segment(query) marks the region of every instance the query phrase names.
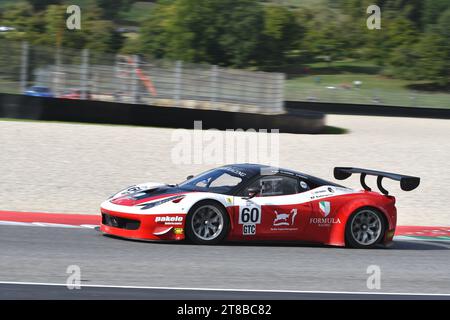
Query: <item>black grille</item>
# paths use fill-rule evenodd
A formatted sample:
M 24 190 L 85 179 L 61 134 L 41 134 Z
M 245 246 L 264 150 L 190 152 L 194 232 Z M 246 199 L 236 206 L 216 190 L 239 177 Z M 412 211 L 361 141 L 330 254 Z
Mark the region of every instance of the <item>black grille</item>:
M 138 229 L 140 225 L 140 221 L 115 216 L 103 213 L 102 214 L 102 224 L 113 227 L 118 228 L 130 230 L 136 230 Z

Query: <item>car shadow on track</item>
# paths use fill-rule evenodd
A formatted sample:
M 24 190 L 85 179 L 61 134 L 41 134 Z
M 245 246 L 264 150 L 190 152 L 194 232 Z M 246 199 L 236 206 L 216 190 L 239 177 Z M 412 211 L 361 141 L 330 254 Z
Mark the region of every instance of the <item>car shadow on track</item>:
M 359 249 L 319 244 L 315 243 L 295 242 L 236 242 L 229 242 L 225 245 L 232 246 L 244 246 L 267 247 L 294 247 L 315 248 L 319 248 L 339 250 L 422 250 L 450 250 L 450 241 L 446 244 L 441 242 L 423 241 L 409 241 L 399 240 L 394 242 L 388 246 L 379 245 L 373 248 L 369 249 Z
M 450 241 L 417 241 L 397 240 L 399 241 L 394 241 L 392 247 L 391 247 L 387 249 L 402 250 L 450 250 Z
M 249 242 L 239 241 L 226 241 L 223 243 L 216 245 L 211 245 L 208 247 L 216 246 L 225 247 L 295 247 L 306 248 L 316 248 L 344 250 L 418 250 L 422 251 L 429 250 L 450 250 L 450 242 L 428 241 L 417 241 L 397 240 L 387 247 L 380 245 L 371 249 L 357 249 L 325 245 L 316 243 L 284 241 L 253 241 Z M 117 237 L 112 235 L 104 235 L 102 236 L 121 241 L 125 241 L 139 243 L 146 242 L 158 245 L 160 245 L 194 246 L 195 244 L 185 240 L 181 241 L 163 241 L 131 239 Z

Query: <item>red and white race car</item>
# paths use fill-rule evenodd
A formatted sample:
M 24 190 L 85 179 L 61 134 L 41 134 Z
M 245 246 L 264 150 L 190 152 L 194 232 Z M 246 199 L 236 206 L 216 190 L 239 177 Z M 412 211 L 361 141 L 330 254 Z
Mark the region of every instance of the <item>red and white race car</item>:
M 380 244 L 387 244 L 392 241 L 396 226 L 396 215 L 395 198 L 389 195 L 382 185 L 382 179 L 387 178 L 399 181 L 402 190 L 409 191 L 414 189 L 420 184 L 420 178 L 384 172 L 356 168 L 338 167 L 334 168 L 335 179 L 343 180 L 355 173 L 361 174 L 361 184 L 365 190 L 355 190 L 305 174 L 295 171 L 254 164 L 234 164 L 213 169 L 196 176 L 189 176 L 186 181 L 176 185 L 156 183 L 148 183 L 131 186 L 113 196 L 101 204 L 102 221 L 100 229 L 104 234 L 133 239 L 152 240 L 182 240 L 186 238 L 197 244 L 216 244 L 224 240 L 274 240 L 315 242 L 329 245 L 362 248 L 370 248 Z M 365 182 L 366 175 L 375 175 L 380 193 L 372 192 Z

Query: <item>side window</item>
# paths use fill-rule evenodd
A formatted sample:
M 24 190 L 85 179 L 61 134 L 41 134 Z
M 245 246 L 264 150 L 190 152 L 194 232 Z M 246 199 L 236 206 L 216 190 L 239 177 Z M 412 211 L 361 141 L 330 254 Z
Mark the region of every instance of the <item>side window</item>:
M 299 183 L 297 179 L 292 177 L 280 176 L 274 175 L 276 176 L 265 176 L 260 178 L 249 185 L 244 191 L 244 195 L 248 194 L 248 189 L 257 187 L 261 189 L 259 196 L 273 196 L 284 195 L 295 194 L 299 192 Z
M 210 182 L 211 179 L 210 178 L 206 178 L 208 179 L 201 180 L 197 182 L 195 186 L 197 187 L 206 188 Z
M 238 185 L 242 180 L 242 178 L 233 176 L 227 173 L 223 173 L 223 174 L 214 180 L 208 186 L 212 188 L 215 187 L 229 186 L 232 187 Z

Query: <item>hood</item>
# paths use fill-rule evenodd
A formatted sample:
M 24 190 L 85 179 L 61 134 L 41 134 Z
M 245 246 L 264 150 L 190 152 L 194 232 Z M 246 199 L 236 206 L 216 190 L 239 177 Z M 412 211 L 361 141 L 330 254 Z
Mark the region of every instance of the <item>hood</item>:
M 176 186 L 158 183 L 147 183 L 129 187 L 110 198 L 110 202 L 117 205 L 132 206 L 172 196 L 179 195 L 186 193 L 187 191 L 180 188 Z

